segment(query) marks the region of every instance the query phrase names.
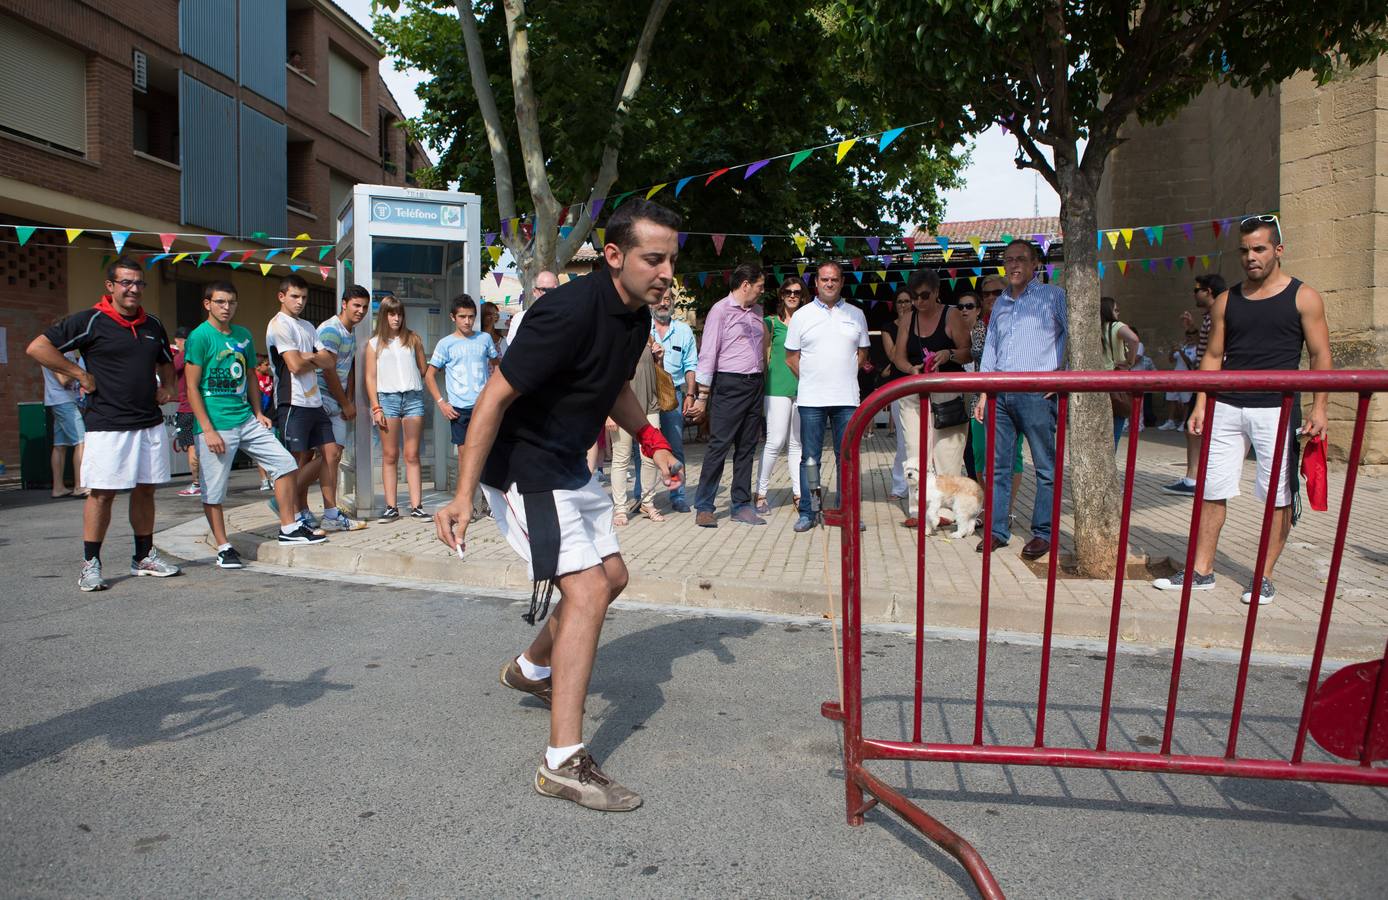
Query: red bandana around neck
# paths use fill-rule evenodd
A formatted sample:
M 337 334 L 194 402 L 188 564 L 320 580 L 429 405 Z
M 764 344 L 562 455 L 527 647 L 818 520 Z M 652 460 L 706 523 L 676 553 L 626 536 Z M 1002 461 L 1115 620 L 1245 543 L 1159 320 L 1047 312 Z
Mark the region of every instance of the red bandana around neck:
M 139 339 L 136 328 L 147 320 L 147 316 L 142 306 L 137 308 L 137 313 L 134 318 L 127 318 L 118 311 L 114 305 L 111 295 L 102 295 L 102 300 L 93 307 L 100 312 L 108 316 L 123 327 L 130 330 L 133 338 Z

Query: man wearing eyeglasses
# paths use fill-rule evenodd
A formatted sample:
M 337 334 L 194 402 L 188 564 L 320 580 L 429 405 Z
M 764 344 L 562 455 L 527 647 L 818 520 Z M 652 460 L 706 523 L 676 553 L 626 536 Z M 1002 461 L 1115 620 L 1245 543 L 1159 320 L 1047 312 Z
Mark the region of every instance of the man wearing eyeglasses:
M 1040 260 L 1036 246 L 1018 238 L 1004 248 L 1006 288 L 993 306 L 979 371 L 1046 372 L 1065 369 L 1067 329 L 1067 296 L 1060 287 L 1042 282 L 1037 276 Z M 994 550 L 1007 546 L 1010 540 L 1010 516 L 999 514 L 1011 507 L 1013 479 L 998 477 L 1012 461 L 1020 438 L 1025 437 L 1035 467 L 1036 487 L 1032 518 L 1032 536 L 1020 553 L 1026 559 L 1036 559 L 1049 552 L 1052 538 L 1051 512 L 1053 493 L 1057 404 L 1054 394 L 1030 393 L 1005 393 L 997 395 L 996 428 L 994 444 L 993 533 L 979 541 L 976 549 L 981 553 L 989 540 Z M 987 395 L 981 395 L 974 416 L 980 422 L 985 422 Z
M 513 343 L 524 315 L 529 306 L 542 297 L 548 292 L 559 287 L 558 276 L 553 272 L 546 270 L 537 275 L 533 284 L 529 304 L 516 313 L 510 320 L 505 341 L 508 347 Z
M 103 298 L 94 307 L 69 315 L 35 338 L 27 348 L 28 356 L 61 377 L 78 380 L 89 398 L 84 419 L 87 431 L 80 483 L 89 487 L 83 518 L 84 563 L 77 583 L 81 591 L 99 591 L 108 587 L 101 573 L 100 550 L 109 526 L 116 491 L 130 491 L 129 514 L 135 546 L 130 575 L 164 577 L 180 574 L 179 568 L 162 560 L 153 547 L 156 486 L 170 479 L 170 454 L 161 405 L 174 399 L 176 379 L 171 344 L 162 323 L 143 309 L 141 301 L 146 283 L 141 264 L 124 256 L 108 267 Z M 86 369 L 63 357 L 64 352 L 80 350 Z
M 1295 520 L 1297 446 L 1294 433 L 1310 438 L 1323 437 L 1328 429 L 1328 393 L 1315 392 L 1308 419 L 1300 428 L 1300 405 L 1293 404 L 1291 429 L 1279 433 L 1281 392 L 1228 392 L 1217 395 L 1213 413 L 1207 411 L 1207 394 L 1197 393 L 1189 422 L 1189 432 L 1199 436 L 1209 427 L 1209 450 L 1193 570 L 1152 582 L 1160 590 L 1182 591 L 1188 578 L 1192 590 L 1214 590 L 1215 582 L 1213 571 L 1220 532 L 1227 516 L 1227 500 L 1239 495 L 1243 463 L 1251 445 L 1257 464 L 1255 495 L 1262 502 L 1273 489 L 1275 513 L 1256 603 L 1270 604 L 1277 594 L 1270 578 Z M 1240 259 L 1246 278 L 1215 298 L 1210 310 L 1211 326 L 1207 347 L 1200 363 L 1200 371 L 1299 370 L 1303 344 L 1308 352 L 1311 370 L 1330 370 L 1333 366 L 1324 303 L 1317 291 L 1280 269 L 1284 247 L 1278 219 L 1270 214 L 1245 218 L 1240 226 Z M 1271 485 L 1272 460 L 1280 441 L 1286 447 L 1277 486 Z M 1254 602 L 1253 584 L 1241 594 L 1243 603 Z

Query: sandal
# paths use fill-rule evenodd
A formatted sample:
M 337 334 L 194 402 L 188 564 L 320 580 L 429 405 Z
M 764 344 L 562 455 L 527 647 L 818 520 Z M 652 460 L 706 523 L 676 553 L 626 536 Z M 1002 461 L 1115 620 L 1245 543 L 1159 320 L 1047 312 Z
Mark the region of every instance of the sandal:
M 770 506 L 765 496 L 756 496 L 755 509 L 759 515 L 766 515 L 770 513 Z
M 640 508 L 643 515 L 650 520 L 654 522 L 662 522 L 666 521 L 666 517 L 656 508 L 654 504 L 642 504 Z
M 623 508 L 614 511 L 613 518 L 613 525 L 616 527 L 623 527 L 628 525 L 629 521 L 627 511 Z

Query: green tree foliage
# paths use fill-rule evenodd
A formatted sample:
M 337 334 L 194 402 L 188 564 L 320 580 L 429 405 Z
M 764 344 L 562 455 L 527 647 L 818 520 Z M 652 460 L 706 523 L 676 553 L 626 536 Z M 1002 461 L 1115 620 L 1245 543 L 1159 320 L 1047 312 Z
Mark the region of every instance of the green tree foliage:
M 1059 192 L 1065 243 L 1065 285 L 1069 298 L 1071 368 L 1101 369 L 1099 291 L 1095 242 L 1097 193 L 1108 156 L 1120 140 L 1120 129 L 1132 119 L 1152 123 L 1174 114 L 1211 83 L 1261 91 L 1299 72 L 1311 71 L 1323 82 L 1341 68 L 1361 65 L 1388 50 L 1388 4 L 1378 0 L 1335 0 L 1314 4 L 1284 0 L 1248 4 L 1224 0 L 1149 0 L 1141 3 L 1112 0 L 835 0 L 825 18 L 845 60 L 859 64 L 863 80 L 914 98 L 918 117 L 938 121 L 946 138 L 976 133 L 994 123 L 1005 122 L 1018 142 L 1017 165 L 1037 170 Z M 1076 507 L 1076 544 L 1082 573 L 1099 575 L 1113 572 L 1120 512 L 1107 400 L 1102 394 L 1075 397 L 1069 479 Z
M 642 85 L 625 120 L 619 151 L 620 168 L 603 216 L 622 193 L 670 181 L 654 199 L 680 210 L 691 235 L 681 256 L 680 272 L 730 268 L 743 258 L 785 263 L 801 255 L 791 241 L 768 239 L 759 255 L 745 238 L 729 237 L 720 255 L 702 232 L 777 234 L 878 234 L 895 228 L 883 222 L 937 222 L 942 212 L 936 189 L 955 184 L 960 161 L 935 126 L 909 130 L 879 154 L 873 141 L 862 141 L 839 166 L 832 148 L 820 150 L 790 173 L 788 160 L 775 161 L 745 181 L 737 170 L 705 187 L 701 177 L 675 197 L 677 178 L 919 121 L 916 102 L 902 91 L 882 89 L 859 73 L 859 64 L 840 56 L 821 9 L 791 0 L 710 0 L 674 4 L 664 16 Z M 612 120 L 612 99 L 651 0 L 531 0 L 526 7 L 529 54 L 540 129 L 545 141 L 545 170 L 558 203 L 576 205 L 590 196 Z M 498 222 L 494 169 L 462 45 L 462 29 L 451 3 L 407 0 L 394 16 L 377 16 L 374 31 L 398 60 L 434 76 L 418 89 L 426 110 L 411 126 L 415 134 L 442 149 L 435 180 L 453 182 L 484 197 L 484 222 Z M 508 35 L 502 3 L 481 2 L 475 8 L 492 89 L 508 130 L 516 128 Z M 518 214 L 536 209 L 529 185 L 518 176 L 515 187 Z M 520 142 L 511 135 L 507 145 L 514 172 L 524 172 Z M 591 224 L 585 214 L 569 221 L 584 229 Z M 834 252 L 827 241 L 806 252 Z M 712 282 L 703 293 L 722 295 Z

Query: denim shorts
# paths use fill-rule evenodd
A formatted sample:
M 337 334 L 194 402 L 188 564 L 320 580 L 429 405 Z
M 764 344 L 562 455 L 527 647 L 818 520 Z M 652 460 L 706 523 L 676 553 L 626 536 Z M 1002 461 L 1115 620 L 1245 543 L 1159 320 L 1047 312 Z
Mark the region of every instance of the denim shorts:
M 400 419 L 410 417 L 423 417 L 425 413 L 425 408 L 422 389 L 411 391 L 378 393 L 378 401 L 386 418 Z
M 53 446 L 76 446 L 84 443 L 86 431 L 81 412 L 74 401 L 49 406 L 53 419 Z

